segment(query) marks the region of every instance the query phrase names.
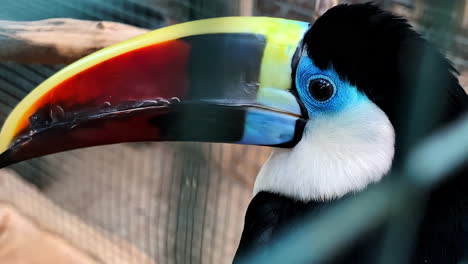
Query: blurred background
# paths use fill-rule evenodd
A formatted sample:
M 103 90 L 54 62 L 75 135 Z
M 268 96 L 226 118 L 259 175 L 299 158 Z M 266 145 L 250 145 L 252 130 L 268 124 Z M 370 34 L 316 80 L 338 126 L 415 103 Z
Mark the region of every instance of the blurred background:
M 81 221 L 106 233 L 111 239 L 122 240 L 133 245 L 157 263 L 230 263 L 237 247 L 243 225 L 244 214 L 251 197 L 254 179 L 264 161 L 268 158 L 270 148 L 219 144 L 189 143 L 134 143 L 92 148 L 57 154 L 20 163 L 11 167 L 21 177 L 38 188 L 43 195 L 67 212 L 78 217 Z M 98 21 L 114 21 L 147 29 L 154 29 L 181 22 L 211 17 L 230 16 L 263 16 L 280 17 L 312 22 L 330 7 L 343 2 L 352 3 L 368 1 L 313 0 L 72 0 L 0 0 L 0 20 L 29 21 L 53 18 L 71 18 Z M 0 125 L 16 104 L 30 91 L 45 79 L 61 69 L 65 65 L 20 64 L 3 61 L 0 65 Z M 468 0 L 462 0 L 454 11 L 446 15 L 454 18 L 454 38 L 447 50 L 447 54 L 461 74 L 462 85 L 468 88 Z M 439 11 L 420 0 L 382 0 L 377 2 L 387 9 L 406 17 L 420 30 L 425 31 L 434 26 L 424 20 L 425 15 Z

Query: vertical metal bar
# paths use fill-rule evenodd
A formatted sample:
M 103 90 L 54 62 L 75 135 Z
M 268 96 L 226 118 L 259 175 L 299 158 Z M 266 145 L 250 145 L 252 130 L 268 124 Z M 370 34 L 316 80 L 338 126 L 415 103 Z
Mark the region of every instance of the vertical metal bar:
M 253 12 L 254 0 L 239 0 L 239 15 L 244 16 L 252 16 L 253 14 Z
M 465 0 L 464 5 L 464 9 L 462 23 L 462 27 L 467 28 L 468 28 L 468 0 Z

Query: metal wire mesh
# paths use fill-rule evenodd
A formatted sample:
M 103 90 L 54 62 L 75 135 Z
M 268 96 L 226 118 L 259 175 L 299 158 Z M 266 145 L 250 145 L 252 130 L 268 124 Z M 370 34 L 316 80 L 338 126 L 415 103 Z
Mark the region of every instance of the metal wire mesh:
M 468 124 L 468 115 L 448 129 L 420 143 L 420 139 L 433 125 L 439 114 L 443 109 L 438 99 L 444 87 L 437 86 L 430 75 L 434 72 L 434 62 L 423 52 L 420 75 L 414 78 L 414 91 L 408 91 L 407 96 L 411 97 L 409 115 L 403 117 L 401 122 L 407 122 L 404 147 L 408 153 L 403 168 L 394 170 L 389 176 L 385 176 L 391 180 L 372 188 L 350 200 L 343 202 L 319 216 L 313 215 L 302 221 L 296 230 L 289 232 L 272 246 L 259 250 L 243 263 L 320 263 L 333 255 L 345 245 L 350 243 L 365 232 L 381 224 L 386 224 L 387 231 L 382 246 L 382 253 L 376 258 L 375 263 L 408 263 L 410 254 L 410 245 L 414 238 L 424 207 L 425 196 L 431 188 L 457 169 L 467 164 L 468 156 L 466 139 Z M 426 1 L 427 6 L 420 22 L 425 30 L 426 37 L 444 51 L 453 45 L 455 28 L 453 11 L 460 6 L 461 1 L 442 2 L 438 1 Z M 428 123 L 427 116 L 433 117 Z M 341 223 L 346 218 L 346 225 Z
M 13 167 L 18 173 L 41 188 L 44 193 L 60 206 L 83 219 L 133 243 L 159 263 L 230 263 L 238 242 L 246 206 L 250 200 L 253 180 L 259 168 L 270 152 L 266 148 L 194 143 L 143 143 L 110 146 L 67 152 L 25 162 Z M 383 244 L 383 254 L 375 263 L 403 263 L 408 259 L 404 240 L 395 243 L 394 233 L 414 232 L 425 192 L 455 168 L 467 162 L 468 156 L 465 137 L 468 133 L 468 118 L 421 143 L 417 140 L 428 124 L 414 123 L 408 129 L 408 155 L 406 165 L 389 177 L 389 181 L 340 204 L 319 218 L 309 218 L 301 224 L 301 231 L 288 233 L 269 250 L 268 259 L 261 249 L 244 263 L 278 263 L 300 263 L 323 260 L 364 231 L 383 222 L 389 217 L 394 217 L 394 224 L 390 226 Z M 87 0 L 71 1 L 49 0 L 36 1 L 18 0 L 3 0 L 0 12 L 0 20 L 35 20 L 56 17 L 117 21 L 146 28 L 156 28 L 175 22 L 218 16 L 235 15 L 239 13 L 239 1 L 176 0 L 172 1 L 138 0 Z M 38 84 L 63 66 L 29 65 L 2 63 L 0 67 L 0 123 L 2 123 L 15 104 Z M 433 21 L 446 21 L 425 35 L 445 49 L 452 50 L 451 56 L 458 59 L 457 67 L 465 67 L 464 53 L 453 42 L 456 31 L 447 16 L 451 11 L 437 12 L 432 10 L 454 10 L 456 1 L 430 9 L 434 1 L 427 1 L 428 8 L 421 20 L 415 22 L 424 30 Z M 285 1 L 259 1 L 254 2 L 252 13 L 256 15 L 276 15 L 284 17 L 312 20 L 317 14 L 310 13 Z M 429 114 L 438 111 L 436 101 L 437 91 L 435 86 L 429 100 L 412 104 Z M 441 146 L 445 146 L 444 160 L 433 158 L 440 155 Z M 416 87 L 428 88 L 431 84 L 420 81 Z M 411 6 L 414 1 L 400 1 L 406 6 Z M 346 226 L 338 224 L 345 216 L 347 220 Z M 412 94 L 415 99 L 425 97 Z M 414 89 L 421 94 L 423 89 Z M 312 249 L 307 245 L 318 245 Z M 314 7 L 317 1 L 310 1 Z
M 205 144 L 179 143 L 144 143 L 111 146 L 74 151 L 23 162 L 12 167 L 23 177 L 41 188 L 44 194 L 58 205 L 89 223 L 128 241 L 144 251 L 158 263 L 229 263 L 236 248 L 242 226 L 238 224 L 242 222 L 243 214 L 251 196 L 249 189 L 261 163 L 265 160 L 270 150 L 252 147 Z M 34 20 L 58 17 L 65 17 L 81 19 L 115 21 L 146 28 L 157 28 L 167 25 L 170 5 L 153 1 L 125 0 L 97 1 L 93 0 L 73 1 L 8 1 L 1 2 L 0 19 L 11 20 Z M 24 65 L 13 63 L 2 63 L 0 67 L 0 124 L 4 121 L 7 115 L 24 96 L 40 83 L 64 66 Z M 219 7 L 199 13 L 195 10 L 174 10 L 174 17 L 181 21 L 213 16 L 225 7 L 224 1 L 220 1 Z M 191 2 L 179 1 L 186 6 L 190 6 Z

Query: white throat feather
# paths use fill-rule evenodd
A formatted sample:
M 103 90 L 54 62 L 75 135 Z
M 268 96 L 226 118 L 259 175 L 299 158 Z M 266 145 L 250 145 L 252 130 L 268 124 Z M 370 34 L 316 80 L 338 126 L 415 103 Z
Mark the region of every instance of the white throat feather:
M 343 111 L 332 115 L 322 115 L 312 118 L 306 125 L 301 141 L 292 149 L 274 149 L 268 160 L 262 168 L 255 183 L 254 194 L 263 191 L 276 193 L 305 202 L 313 200 L 319 201 L 335 199 L 341 197 L 346 194 L 362 190 L 371 183 L 378 182 L 390 170 L 394 154 L 394 129 L 385 113 L 369 99 Z

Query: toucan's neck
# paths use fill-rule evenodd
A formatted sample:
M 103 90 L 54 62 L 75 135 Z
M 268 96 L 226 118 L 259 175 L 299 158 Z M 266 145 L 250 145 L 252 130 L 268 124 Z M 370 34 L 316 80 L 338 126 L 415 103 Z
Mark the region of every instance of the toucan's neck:
M 390 170 L 394 153 L 394 129 L 384 112 L 373 103 L 369 101 L 332 116 L 317 116 L 310 120 L 307 124 L 301 141 L 292 149 L 275 149 L 266 163 L 262 168 L 256 180 L 254 192 L 258 193 L 262 191 L 276 193 L 302 201 L 320 201 L 334 199 L 363 189 L 371 183 L 378 182 Z

